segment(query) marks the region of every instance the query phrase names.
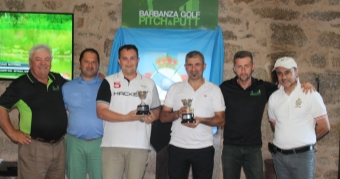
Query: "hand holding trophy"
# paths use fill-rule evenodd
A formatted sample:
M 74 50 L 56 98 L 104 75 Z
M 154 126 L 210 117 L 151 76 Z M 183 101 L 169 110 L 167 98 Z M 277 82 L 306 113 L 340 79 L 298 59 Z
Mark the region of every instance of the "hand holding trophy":
M 192 103 L 192 99 L 182 99 L 183 106 L 187 108 L 187 109 L 186 113 L 182 114 L 182 119 L 181 123 L 196 123 L 196 122 L 193 117 L 194 117 L 194 110 L 195 109 L 191 108 Z
M 149 92 L 145 91 L 137 91 L 137 93 L 139 97 L 141 100 L 141 104 L 137 106 L 137 111 L 136 115 L 146 115 L 151 114 L 149 109 L 149 105 L 145 104 L 146 103 L 142 100 L 145 100 L 147 96 L 147 93 Z

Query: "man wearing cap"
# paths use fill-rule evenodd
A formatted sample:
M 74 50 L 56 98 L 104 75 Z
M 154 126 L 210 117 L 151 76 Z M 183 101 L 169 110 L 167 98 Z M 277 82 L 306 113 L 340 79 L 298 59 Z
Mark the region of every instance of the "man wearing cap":
M 288 57 L 284 57 L 277 60 L 274 67 L 279 82 L 282 86 L 270 96 L 268 104 L 268 110 L 269 120 L 274 133 L 274 137 L 273 144 L 269 144 L 269 149 L 272 151 L 275 170 L 278 179 L 292 179 L 290 178 L 307 179 L 314 178 L 314 168 L 315 164 L 314 145 L 318 139 L 325 135 L 330 129 L 330 125 L 328 120 L 326 108 L 322 98 L 318 92 L 314 92 L 306 94 L 302 92 L 299 81 L 297 65 L 293 58 Z
M 226 179 L 240 179 L 241 171 L 242 167 L 247 179 L 248 178 L 255 179 L 263 179 L 263 163 L 261 147 L 262 147 L 262 143 L 261 124 L 265 107 L 271 94 L 278 89 L 277 85 L 272 83 L 251 77 L 255 67 L 253 60 L 253 56 L 251 52 L 247 51 L 239 51 L 235 53 L 233 63 L 234 63 L 233 70 L 236 75 L 234 78 L 224 81 L 220 86 L 226 106 L 225 111 L 224 137 L 223 144 L 222 158 L 223 178 Z M 314 87 L 308 83 L 303 83 L 303 89 L 306 93 Z

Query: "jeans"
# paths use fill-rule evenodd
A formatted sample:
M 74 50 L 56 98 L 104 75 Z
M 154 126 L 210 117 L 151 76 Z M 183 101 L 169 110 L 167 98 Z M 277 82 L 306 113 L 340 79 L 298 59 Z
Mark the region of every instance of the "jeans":
M 225 145 L 223 146 L 222 157 L 223 179 L 240 179 L 241 169 L 242 166 L 243 168 L 247 179 L 263 179 L 263 164 L 261 146 L 234 146 Z
M 314 179 L 315 158 L 313 149 L 309 151 L 301 153 L 285 155 L 279 152 L 275 154 L 273 154 L 273 160 L 276 173 L 277 179 Z

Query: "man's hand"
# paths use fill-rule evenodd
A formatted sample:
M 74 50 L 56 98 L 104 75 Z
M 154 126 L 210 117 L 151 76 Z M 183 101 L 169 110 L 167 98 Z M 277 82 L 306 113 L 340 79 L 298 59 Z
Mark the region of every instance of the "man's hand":
M 25 144 L 29 144 L 31 141 L 31 137 L 29 135 L 25 134 L 22 132 L 18 130 L 15 130 L 13 134 L 10 136 L 9 137 L 15 142 L 25 145 Z
M 143 122 L 145 117 L 145 115 L 136 115 L 137 111 L 138 110 L 134 110 L 132 111 L 127 114 L 129 120 L 130 118 L 131 120 L 132 121 L 139 120 Z
M 302 83 L 301 86 L 302 89 L 305 94 L 307 94 L 309 91 L 311 93 L 316 91 L 315 87 L 310 83 L 308 82 L 304 82 L 306 83 Z
M 103 80 L 105 77 L 105 75 L 100 72 L 98 72 L 98 77 Z
M 146 124 L 151 124 L 154 120 L 155 122 L 156 118 L 152 112 L 150 113 L 152 114 L 146 115 L 145 115 L 143 119 Z
M 187 108 L 183 106 L 178 110 L 178 112 L 179 118 L 182 119 L 182 115 L 186 113 L 187 113 Z
M 184 126 L 191 128 L 196 128 L 200 123 L 201 118 L 197 117 L 194 117 L 194 120 L 197 122 L 193 123 L 183 123 Z

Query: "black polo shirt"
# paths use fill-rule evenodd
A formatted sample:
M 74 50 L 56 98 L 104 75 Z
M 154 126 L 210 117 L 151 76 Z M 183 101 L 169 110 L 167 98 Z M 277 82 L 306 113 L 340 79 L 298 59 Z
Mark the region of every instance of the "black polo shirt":
M 237 82 L 237 77 L 223 82 L 220 86 L 224 99 L 226 107 L 225 112 L 224 139 L 223 145 L 250 146 L 261 146 L 262 144 L 261 123 L 264 111 L 265 106 L 271 94 L 278 89 L 277 85 L 267 82 L 253 78 L 251 86 L 244 90 Z
M 67 123 L 67 117 L 62 94 L 62 86 L 66 81 L 60 74 L 56 73 L 50 72 L 48 76 L 49 80 L 47 85 L 40 82 L 29 72 L 25 75 L 23 75 L 17 79 L 14 80 L 0 97 L 0 106 L 8 110 L 14 107 L 18 108 L 20 115 L 19 127 L 21 131 L 35 138 L 41 138 L 47 140 L 54 140 L 59 139 L 66 133 Z

